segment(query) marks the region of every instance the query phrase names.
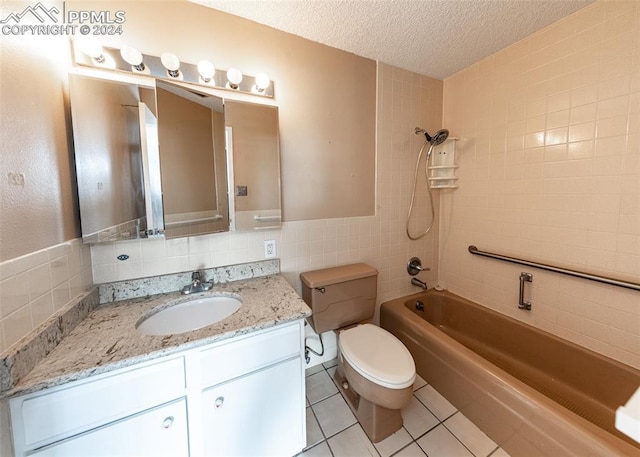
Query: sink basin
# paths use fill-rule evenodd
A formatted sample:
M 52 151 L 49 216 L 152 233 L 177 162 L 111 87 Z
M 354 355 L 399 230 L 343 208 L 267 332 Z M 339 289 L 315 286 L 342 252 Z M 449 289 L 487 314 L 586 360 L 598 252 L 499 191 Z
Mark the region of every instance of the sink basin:
M 152 335 L 162 335 L 177 334 L 195 330 L 218 322 L 228 317 L 238 310 L 242 303 L 239 299 L 227 296 L 211 296 L 209 297 L 197 298 L 171 306 L 148 317 L 137 325 L 137 330 L 143 334 Z

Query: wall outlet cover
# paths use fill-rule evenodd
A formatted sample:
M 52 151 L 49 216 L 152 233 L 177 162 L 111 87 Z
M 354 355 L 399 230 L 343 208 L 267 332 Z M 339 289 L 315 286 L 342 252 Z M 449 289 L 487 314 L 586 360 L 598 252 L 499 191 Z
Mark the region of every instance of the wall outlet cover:
M 274 240 L 265 240 L 264 242 L 265 258 L 274 258 L 277 256 L 276 249 L 276 241 Z
M 25 175 L 24 173 L 14 172 L 10 172 L 9 171 L 8 176 L 9 185 L 16 186 L 25 186 Z

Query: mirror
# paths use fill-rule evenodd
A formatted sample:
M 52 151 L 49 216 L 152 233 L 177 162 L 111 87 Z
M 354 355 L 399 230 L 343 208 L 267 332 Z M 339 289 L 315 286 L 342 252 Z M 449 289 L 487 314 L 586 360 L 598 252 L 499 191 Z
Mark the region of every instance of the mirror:
M 147 221 L 143 169 L 142 135 L 153 138 L 155 118 L 142 101 L 142 88 L 135 85 L 74 75 L 70 75 L 70 91 L 72 99 L 72 113 L 76 170 L 83 241 L 90 243 L 138 238 L 140 233 L 145 233 L 153 226 L 153 222 Z M 143 124 L 139 123 L 141 110 L 149 115 Z M 155 145 L 157 154 L 157 142 L 151 139 L 151 148 Z M 147 124 L 151 130 L 147 132 Z
M 221 98 L 187 89 L 183 87 L 157 80 L 156 89 L 156 96 L 158 111 L 158 134 L 165 229 L 165 237 L 172 238 L 224 231 L 229 230 L 229 219 L 227 189 L 227 161 L 225 151 L 225 132 L 223 102 Z
M 80 213 L 83 240 L 86 244 L 156 236 L 179 237 L 230 230 L 255 230 L 279 227 L 281 219 L 280 172 L 277 107 L 226 100 L 179 85 L 158 80 L 150 83 L 135 84 L 70 74 L 70 91 Z
M 232 221 L 232 230 L 241 231 L 281 227 L 280 170 L 278 112 L 278 107 L 225 100 L 225 119 L 227 152 L 233 167 L 230 177 L 229 195 L 233 196 L 230 202 L 235 217 Z

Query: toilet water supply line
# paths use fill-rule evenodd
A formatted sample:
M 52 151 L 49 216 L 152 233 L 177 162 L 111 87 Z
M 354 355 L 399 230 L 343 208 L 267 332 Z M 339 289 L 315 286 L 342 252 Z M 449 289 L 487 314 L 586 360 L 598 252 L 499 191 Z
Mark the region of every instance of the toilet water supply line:
M 310 364 L 310 359 L 309 352 L 311 352 L 316 355 L 320 357 L 324 356 L 324 346 L 323 342 L 322 335 L 321 333 L 318 333 L 319 341 L 320 339 L 321 351 L 317 352 L 306 344 L 307 337 L 306 339 L 305 337 L 305 358 L 306 364 Z M 305 321 L 305 325 L 307 325 L 306 323 Z

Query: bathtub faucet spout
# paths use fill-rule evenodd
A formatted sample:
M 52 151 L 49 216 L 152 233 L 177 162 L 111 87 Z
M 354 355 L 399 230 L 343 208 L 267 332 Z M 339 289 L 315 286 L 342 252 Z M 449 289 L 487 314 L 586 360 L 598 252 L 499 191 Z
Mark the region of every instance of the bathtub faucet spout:
M 419 279 L 414 277 L 414 278 L 411 279 L 411 283 L 412 285 L 420 287 L 426 291 L 428 288 L 427 284 Z

